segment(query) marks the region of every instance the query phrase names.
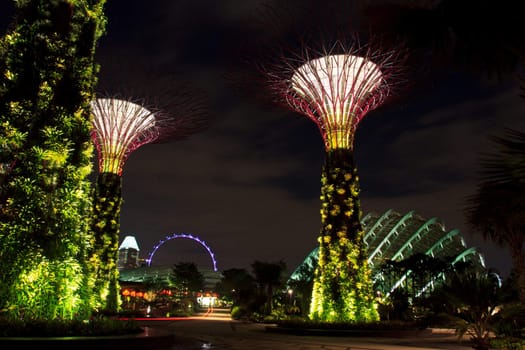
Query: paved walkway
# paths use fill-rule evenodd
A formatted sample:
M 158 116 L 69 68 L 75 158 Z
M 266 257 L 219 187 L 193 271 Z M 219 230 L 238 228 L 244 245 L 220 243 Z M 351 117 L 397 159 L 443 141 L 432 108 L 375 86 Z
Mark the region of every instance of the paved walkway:
M 449 331 L 436 331 L 431 334 L 426 333 L 420 336 L 412 337 L 386 338 L 382 337 L 374 338 L 339 336 L 334 337 L 281 334 L 266 331 L 267 325 L 237 321 L 232 321 L 227 315 L 214 313 L 205 317 L 196 317 L 189 319 L 157 320 L 144 320 L 139 323 L 174 333 L 178 343 L 171 350 L 186 350 L 207 349 L 224 350 L 228 349 L 235 350 L 356 350 L 424 350 L 437 349 L 466 350 L 471 349 L 468 341 L 459 342 L 454 334 Z

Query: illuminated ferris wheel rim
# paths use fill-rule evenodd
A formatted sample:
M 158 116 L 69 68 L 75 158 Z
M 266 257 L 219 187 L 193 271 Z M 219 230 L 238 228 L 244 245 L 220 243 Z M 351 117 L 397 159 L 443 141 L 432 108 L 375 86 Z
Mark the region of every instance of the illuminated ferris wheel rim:
M 202 240 L 198 237 L 191 234 L 185 233 L 176 233 L 169 235 L 162 239 L 154 246 L 152 251 L 149 254 L 146 260 L 147 266 L 150 266 L 154 255 L 157 250 L 164 244 L 172 239 L 183 238 L 192 240 L 198 243 L 206 249 L 212 261 L 214 271 L 218 271 L 215 256 L 210 247 Z

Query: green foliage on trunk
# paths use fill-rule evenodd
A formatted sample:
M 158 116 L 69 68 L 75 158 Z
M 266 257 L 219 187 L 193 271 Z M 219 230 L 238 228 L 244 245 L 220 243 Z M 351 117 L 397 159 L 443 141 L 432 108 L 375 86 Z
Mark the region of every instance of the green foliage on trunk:
M 90 262 L 89 266 L 94 277 L 94 293 L 97 309 L 104 310 L 110 313 L 114 313 L 118 312 L 120 301 L 119 292 L 118 253 L 118 249 L 120 226 L 120 212 L 122 201 L 122 193 L 121 178 L 119 175 L 111 173 L 99 173 L 95 190 L 93 210 L 93 221 L 92 229 L 93 233 L 92 250 L 90 253 Z
M 86 259 L 89 237 L 89 221 L 91 210 L 89 175 L 91 171 L 92 147 L 90 137 L 91 121 L 90 106 L 96 81 L 97 65 L 93 62 L 97 39 L 102 35 L 105 25 L 103 10 L 104 0 L 28 0 L 15 2 L 16 17 L 11 29 L 0 41 L 0 260 L 2 264 L 0 271 L 0 312 L 14 318 L 67 319 L 86 316 L 91 312 L 92 302 L 89 288 Z
M 344 149 L 335 149 L 328 152 L 325 166 L 323 170 L 321 196 L 322 206 L 321 211 L 322 223 L 321 234 L 319 238 L 319 260 L 314 275 L 314 281 L 310 311 L 310 318 L 317 321 L 330 322 L 371 322 L 379 319 L 373 291 L 367 259 L 366 247 L 364 243 L 364 231 L 361 225 L 361 215 L 359 199 L 359 182 L 351 151 Z

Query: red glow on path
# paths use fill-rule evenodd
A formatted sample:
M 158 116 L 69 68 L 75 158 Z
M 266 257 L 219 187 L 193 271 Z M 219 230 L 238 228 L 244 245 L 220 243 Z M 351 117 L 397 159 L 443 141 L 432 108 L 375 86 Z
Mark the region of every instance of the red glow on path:
M 135 318 L 119 318 L 119 320 L 126 321 L 130 320 L 143 321 L 172 321 L 183 320 L 198 319 L 201 317 L 139 317 Z
M 182 317 L 148 317 L 126 318 L 119 318 L 119 320 L 126 321 L 130 320 L 141 321 L 173 321 L 190 320 L 194 320 L 206 318 L 212 319 L 227 319 L 223 316 L 221 317 L 218 315 L 214 315 L 214 308 L 209 306 L 205 313 L 203 313 L 196 316 Z

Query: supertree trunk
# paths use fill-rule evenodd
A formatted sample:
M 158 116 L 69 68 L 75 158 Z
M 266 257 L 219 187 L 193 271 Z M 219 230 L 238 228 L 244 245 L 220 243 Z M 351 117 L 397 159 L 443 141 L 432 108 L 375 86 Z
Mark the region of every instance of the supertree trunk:
M 118 313 L 120 303 L 119 296 L 119 284 L 118 280 L 119 276 L 117 267 L 118 257 L 118 249 L 120 225 L 120 210 L 122 202 L 121 179 L 119 175 L 112 173 L 100 173 L 97 178 L 97 182 L 94 197 L 93 228 L 93 247 L 91 257 L 94 279 L 94 291 L 96 302 L 102 310 L 108 313 Z
M 365 247 L 363 240 L 364 234 L 360 221 L 361 215 L 359 197 L 359 183 L 356 168 L 351 150 L 339 148 L 327 152 L 326 160 L 322 174 L 322 181 L 321 198 L 322 204 L 321 213 L 322 225 L 319 241 L 320 246 L 318 266 L 315 271 L 310 314 L 311 319 L 332 322 L 374 321 L 379 320 L 379 315 L 376 309 Z

